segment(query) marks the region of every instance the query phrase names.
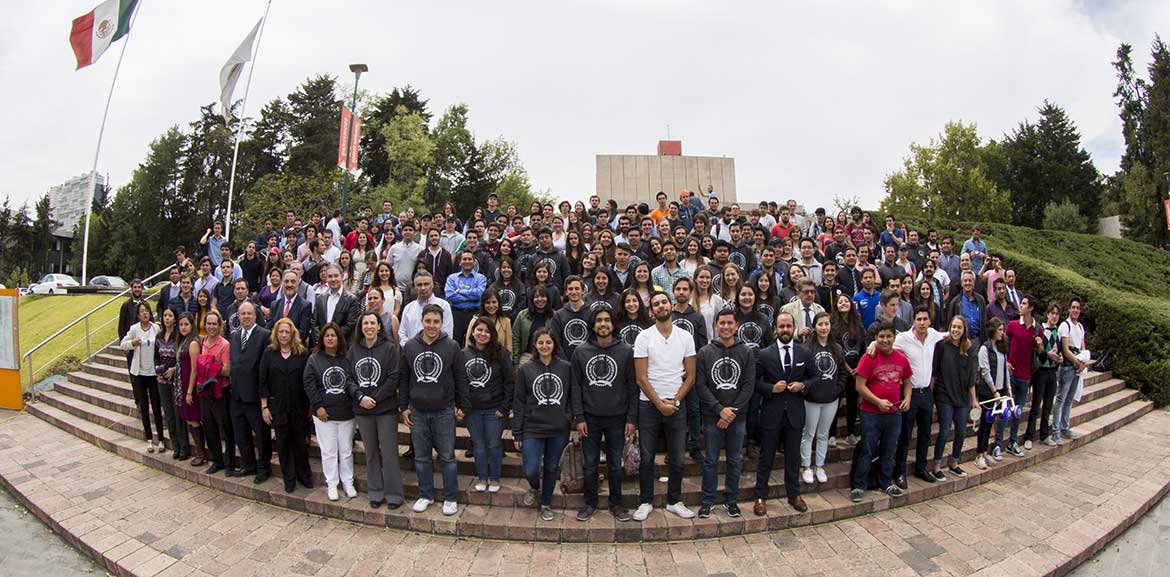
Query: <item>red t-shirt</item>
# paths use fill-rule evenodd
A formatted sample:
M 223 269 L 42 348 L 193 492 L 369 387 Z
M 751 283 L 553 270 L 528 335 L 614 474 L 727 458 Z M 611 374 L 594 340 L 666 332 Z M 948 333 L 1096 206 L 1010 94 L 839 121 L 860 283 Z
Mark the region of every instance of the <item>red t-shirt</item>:
M 791 231 L 794 227 L 794 224 L 790 222 L 787 226 L 780 223 L 775 224 L 769 232 L 772 239 L 787 239 L 789 236 Z
M 1017 320 L 1007 323 L 1006 332 L 1009 339 L 1010 348 L 1008 358 L 1010 364 L 1013 368 L 1011 375 L 1018 379 L 1031 380 L 1033 354 L 1035 350 L 1035 337 L 1040 334 L 1038 326 L 1034 323 L 1032 327 L 1025 327 Z
M 857 368 L 857 374 L 865 378 L 867 386 L 872 393 L 879 398 L 887 400 L 896 406 L 900 401 L 903 380 L 911 378 L 912 369 L 908 359 L 903 353 L 894 349 L 888 356 L 877 351 L 874 356 L 863 354 Z M 860 406 L 862 411 L 873 413 L 882 413 L 877 407 L 862 398 Z

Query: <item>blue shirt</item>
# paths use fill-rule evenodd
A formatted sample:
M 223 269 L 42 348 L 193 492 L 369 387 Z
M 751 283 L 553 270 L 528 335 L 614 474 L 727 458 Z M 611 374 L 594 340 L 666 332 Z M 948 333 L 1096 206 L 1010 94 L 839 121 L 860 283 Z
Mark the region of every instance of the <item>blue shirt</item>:
M 964 242 L 962 249 L 962 253 L 971 253 L 978 252 L 984 254 L 988 254 L 988 249 L 986 243 L 982 240 L 976 241 L 972 238 Z M 984 257 L 971 254 L 972 266 L 972 270 L 978 274 L 982 269 L 984 262 Z
M 897 249 L 904 240 L 904 231 L 895 228 L 892 235 L 889 230 L 883 230 L 880 235 L 879 240 L 880 246 L 883 247 L 890 246 Z
M 862 325 L 866 327 L 870 326 L 875 320 L 877 311 L 880 305 L 880 291 L 874 290 L 871 294 L 862 289 L 854 295 L 853 300 L 862 320 Z
M 968 297 L 966 293 L 961 294 L 961 313 L 967 322 L 968 326 L 968 333 L 971 338 L 977 338 L 981 330 L 981 317 L 977 301 Z
M 221 248 L 227 240 L 223 235 L 217 237 L 213 235 L 208 237 L 207 244 L 208 255 L 214 267 L 218 270 L 222 260 Z
M 462 271 L 458 274 L 448 276 L 445 283 L 445 292 L 446 300 L 453 309 L 467 310 L 478 309 L 482 295 L 487 286 L 486 277 L 479 273 L 473 272 L 465 275 Z

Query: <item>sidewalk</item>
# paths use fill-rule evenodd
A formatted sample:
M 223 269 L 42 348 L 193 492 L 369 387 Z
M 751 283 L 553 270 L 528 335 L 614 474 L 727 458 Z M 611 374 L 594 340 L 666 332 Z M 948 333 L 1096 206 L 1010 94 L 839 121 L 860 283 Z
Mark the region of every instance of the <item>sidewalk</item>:
M 81 549 L 104 560 L 113 573 L 128 575 L 415 575 L 427 577 L 473 575 L 666 575 L 699 576 L 732 573 L 739 575 L 971 575 L 1021 577 L 1065 571 L 1083 561 L 1160 498 L 1170 486 L 1170 411 L 1155 411 L 1084 447 L 979 487 L 925 502 L 845 521 L 766 534 L 701 541 L 632 545 L 594 544 L 566 545 L 510 543 L 420 535 L 347 523 L 237 499 L 118 457 L 23 413 L 0 422 L 0 483 Z

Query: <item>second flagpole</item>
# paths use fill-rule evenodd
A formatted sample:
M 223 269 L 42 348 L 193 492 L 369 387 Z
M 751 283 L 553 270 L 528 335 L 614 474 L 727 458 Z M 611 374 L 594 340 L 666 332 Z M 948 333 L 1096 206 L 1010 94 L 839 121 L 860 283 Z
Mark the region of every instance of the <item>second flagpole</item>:
M 268 0 L 265 11 L 256 40 L 255 47 L 250 60 L 248 76 L 246 83 L 239 116 L 240 121 L 238 130 L 233 131 L 234 144 L 230 175 L 226 214 L 224 221 L 225 229 L 225 238 L 231 239 L 231 227 L 232 207 L 238 155 L 240 145 L 241 135 L 245 128 L 244 117 L 245 110 L 255 65 L 272 1 Z

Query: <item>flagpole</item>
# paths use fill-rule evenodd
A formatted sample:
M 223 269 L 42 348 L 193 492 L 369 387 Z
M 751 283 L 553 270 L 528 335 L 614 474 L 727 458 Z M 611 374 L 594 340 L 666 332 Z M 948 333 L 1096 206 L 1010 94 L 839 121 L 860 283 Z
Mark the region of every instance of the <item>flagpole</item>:
M 107 119 L 114 90 L 124 55 L 130 39 L 130 35 L 128 32 L 123 40 L 119 57 L 111 83 L 101 123 L 90 177 L 89 186 L 86 194 L 85 213 L 85 221 L 83 245 L 81 286 L 85 286 L 88 280 L 87 276 L 88 252 L 90 224 L 92 216 L 92 205 L 94 193 L 96 187 L 97 169 Z M 139 14 L 143 2 L 139 0 L 136 5 L 127 29 L 132 30 Z
M 256 60 L 270 8 L 272 0 L 268 0 L 257 37 L 249 65 L 249 72 L 241 105 L 240 116 L 240 125 L 238 131 L 233 131 L 234 143 L 229 186 L 226 215 L 224 222 L 225 226 L 225 238 L 230 240 L 232 207 L 237 160 L 240 143 L 240 134 L 244 129 L 244 115 Z

